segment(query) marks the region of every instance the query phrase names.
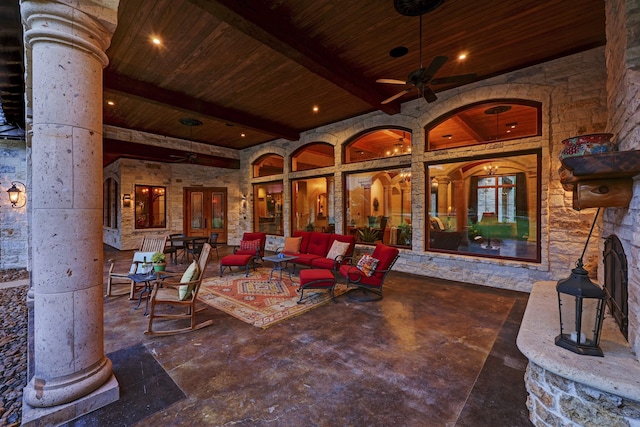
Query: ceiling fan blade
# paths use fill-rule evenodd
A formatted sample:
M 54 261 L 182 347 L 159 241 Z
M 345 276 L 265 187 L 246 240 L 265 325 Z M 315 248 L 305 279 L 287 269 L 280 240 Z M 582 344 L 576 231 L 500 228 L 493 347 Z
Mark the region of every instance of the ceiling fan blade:
M 443 84 L 466 83 L 468 83 L 476 79 L 477 75 L 473 73 L 472 74 L 468 74 L 452 76 L 445 77 L 433 79 L 430 82 L 430 84 L 440 85 Z
M 379 79 L 375 81 L 378 83 L 397 84 L 401 84 L 403 85 L 407 83 L 404 81 L 399 80 L 395 79 Z
M 431 79 L 437 72 L 446 62 L 449 59 L 445 56 L 436 56 L 422 74 L 426 82 L 430 81 Z
M 423 95 L 425 100 L 429 103 L 433 102 L 437 100 L 437 97 L 435 93 L 430 87 L 426 86 L 425 86 L 423 90 Z
M 414 88 L 409 88 L 407 89 L 402 91 L 382 101 L 381 104 L 386 104 L 390 102 L 391 102 L 407 93 L 409 93 Z

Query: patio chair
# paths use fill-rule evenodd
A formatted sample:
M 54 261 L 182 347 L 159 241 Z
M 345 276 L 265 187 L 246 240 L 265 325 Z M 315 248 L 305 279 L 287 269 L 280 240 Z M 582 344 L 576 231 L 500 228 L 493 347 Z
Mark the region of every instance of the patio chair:
M 211 325 L 213 320 L 207 320 L 196 324 L 196 313 L 207 307 L 196 310 L 197 297 L 202 281 L 205 277 L 207 265 L 210 257 L 211 246 L 205 242 L 197 262 L 197 268 L 189 267 L 182 277 L 178 279 L 178 275 L 172 275 L 165 279 L 156 281 L 149 301 L 150 307 L 148 328 L 144 333 L 148 335 L 170 335 L 193 331 Z M 176 320 L 190 320 L 190 325 L 186 327 L 170 329 L 154 330 L 153 325 L 159 319 L 169 319 L 168 325 L 173 326 Z M 184 287 L 182 293 L 179 287 Z
M 216 257 L 219 258 L 218 248 L 218 244 L 217 242 L 219 235 L 219 233 L 211 233 L 210 235 L 209 242 L 208 242 L 211 246 L 214 251 L 215 249 L 216 255 Z
M 143 273 L 142 268 L 145 260 L 150 265 L 152 255 L 156 252 L 163 253 L 167 240 L 167 236 L 153 236 L 147 237 L 143 237 L 138 250 L 134 253 L 131 266 L 128 272 L 114 272 L 115 263 L 113 259 L 109 259 L 110 265 L 108 273 L 107 283 L 106 296 L 112 296 L 123 295 L 123 293 L 115 294 L 113 292 L 114 285 L 127 285 L 129 288 L 129 299 L 134 299 L 135 292 L 139 289 L 144 287 L 143 283 L 136 284 L 129 276 L 130 274 Z
M 383 298 L 382 291 L 384 280 L 398 258 L 399 252 L 397 248 L 381 244 L 377 244 L 371 256 L 367 255 L 363 256 L 359 262 L 355 265 L 351 263 L 342 265 L 339 270 L 341 274 L 346 280 L 347 287 L 356 287 L 347 293 L 347 297 L 354 300 L 364 302 L 381 300 Z
M 263 258 L 266 241 L 266 233 L 260 232 L 245 232 L 239 247 L 234 248 L 234 255 L 244 255 L 248 254 L 254 256 L 254 265 Z
M 187 260 L 189 253 L 193 260 L 198 259 L 199 256 L 205 243 L 208 243 L 209 238 L 205 237 L 198 237 L 187 241 L 186 244 Z
M 169 235 L 168 241 L 169 245 L 164 249 L 164 253 L 170 255 L 170 258 L 173 264 L 177 264 L 178 257 L 180 252 L 182 252 L 182 256 L 184 259 L 184 253 L 185 247 L 184 242 L 181 238 L 187 237 L 182 233 L 175 233 Z

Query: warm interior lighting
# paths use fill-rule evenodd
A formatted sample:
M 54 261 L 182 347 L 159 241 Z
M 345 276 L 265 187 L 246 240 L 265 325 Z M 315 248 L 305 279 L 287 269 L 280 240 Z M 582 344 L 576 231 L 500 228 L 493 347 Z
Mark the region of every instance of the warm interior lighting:
M 162 44 L 161 40 L 157 37 L 152 37 L 151 39 L 152 43 L 158 46 Z
M 246 135 L 245 133 L 241 133 L 240 135 L 243 139 Z
M 316 105 L 314 105 L 312 109 L 313 112 L 315 113 L 319 112 L 319 107 Z
M 106 105 L 113 106 L 115 105 L 115 102 L 111 100 L 108 100 L 106 103 L 108 104 Z
M 458 60 L 465 60 L 467 58 L 467 54 L 466 53 L 462 53 L 458 56 Z

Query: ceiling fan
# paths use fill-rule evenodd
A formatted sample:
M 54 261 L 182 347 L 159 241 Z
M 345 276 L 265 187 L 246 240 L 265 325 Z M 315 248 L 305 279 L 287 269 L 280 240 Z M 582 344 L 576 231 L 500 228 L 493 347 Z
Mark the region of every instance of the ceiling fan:
M 416 90 L 429 103 L 436 101 L 437 97 L 434 91 L 429 85 L 435 85 L 461 83 L 471 82 L 476 78 L 476 74 L 468 74 L 436 78 L 433 77 L 445 63 L 449 59 L 445 56 L 436 56 L 427 67 L 423 67 L 422 56 L 422 15 L 434 9 L 444 1 L 406 0 L 402 1 L 396 0 L 396 10 L 404 15 L 411 16 L 420 15 L 419 26 L 419 68 L 410 72 L 405 81 L 394 79 L 379 79 L 375 82 L 390 84 L 405 85 L 409 87 L 396 94 L 382 101 L 381 104 L 386 104 L 395 100 L 406 94 Z
M 185 152 L 183 156 L 170 154 L 169 157 L 175 160 L 171 162 L 176 163 L 187 162 L 192 164 L 196 163 L 198 157 L 196 153 L 192 152 Z M 198 119 L 192 118 L 182 118 L 178 121 L 183 125 L 190 127 L 190 140 L 193 141 L 193 126 L 200 126 L 204 123 Z

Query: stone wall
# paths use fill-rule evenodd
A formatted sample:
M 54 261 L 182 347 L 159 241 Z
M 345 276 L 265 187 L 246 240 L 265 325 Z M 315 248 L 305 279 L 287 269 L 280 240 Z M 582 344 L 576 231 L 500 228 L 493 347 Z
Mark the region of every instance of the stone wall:
M 28 251 L 29 229 L 28 219 L 29 199 L 29 189 L 27 177 L 26 146 L 23 141 L 0 140 L 0 157 L 3 161 L 0 165 L 0 270 L 19 268 L 26 268 L 28 264 Z M 19 208 L 13 208 L 9 202 L 7 191 L 11 186 L 11 181 L 19 181 L 27 185 L 27 204 Z
M 615 134 L 620 150 L 640 150 L 640 54 L 640 3 L 636 0 L 610 0 L 606 2 L 607 44 L 606 52 L 608 77 L 607 81 L 609 116 L 608 131 Z M 629 341 L 637 354 L 640 354 L 640 238 L 640 180 L 636 176 L 633 189 L 633 196 L 629 208 L 610 208 L 605 211 L 603 236 L 614 234 L 621 240 L 628 261 L 629 309 Z
M 536 280 L 556 280 L 568 276 L 584 246 L 595 211 L 576 212 L 572 208 L 571 193 L 565 192 L 560 184 L 557 171 L 560 165 L 557 155 L 563 149 L 562 140 L 579 134 L 603 132 L 607 125 L 605 48 L 599 48 L 518 71 L 438 94 L 438 102 L 428 105 L 421 99 L 403 104 L 402 113 L 392 116 L 376 112 L 335 123 L 303 133 L 299 141 L 276 140 L 264 145 L 243 150 L 241 157 L 242 170 L 241 191 L 250 194 L 253 183 L 277 180 L 284 180 L 284 211 L 291 212 L 289 180 L 332 173 L 335 179 L 334 215 L 338 232 L 344 229 L 342 173 L 362 169 L 362 164 L 342 164 L 342 144 L 357 133 L 378 126 L 402 126 L 412 130 L 412 204 L 413 246 L 411 250 L 403 250 L 394 268 L 406 272 L 510 289 L 528 291 Z M 424 180 L 424 162 L 478 154 L 498 154 L 525 149 L 541 149 L 543 153 L 541 203 L 542 263 L 533 263 L 424 252 L 425 185 Z M 501 98 L 520 98 L 542 102 L 542 136 L 482 145 L 470 148 L 424 153 L 424 126 L 448 111 L 475 102 Z M 289 172 L 290 154 L 298 148 L 312 142 L 325 142 L 335 146 L 335 167 L 301 172 Z M 267 152 L 285 156 L 283 175 L 252 179 L 251 163 Z M 366 169 L 398 166 L 407 159 L 390 158 L 367 162 Z M 587 268 L 596 270 L 599 257 L 596 245 L 592 245 L 585 257 Z M 250 200 L 247 219 L 241 225 L 247 229 L 252 228 Z M 273 237 L 268 240 L 274 246 L 282 245 L 283 237 Z M 285 215 L 285 230 L 290 230 L 289 217 Z M 594 233 L 596 241 L 599 229 Z
M 602 426 L 615 427 L 640 426 L 640 402 L 629 400 L 567 379 L 557 375 L 529 361 L 525 375 L 525 382 L 528 393 L 527 405 L 532 423 L 537 426 L 563 426 L 567 427 L 588 426 L 598 427 Z

